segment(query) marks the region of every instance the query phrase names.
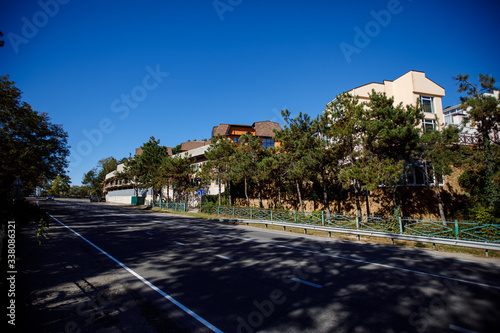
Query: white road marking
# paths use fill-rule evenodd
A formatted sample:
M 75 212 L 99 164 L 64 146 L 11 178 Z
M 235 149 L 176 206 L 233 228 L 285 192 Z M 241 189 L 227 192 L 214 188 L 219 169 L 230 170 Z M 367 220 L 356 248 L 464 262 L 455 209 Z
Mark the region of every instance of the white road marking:
M 169 295 L 164 292 L 140 275 L 97 246 L 77 232 L 54 217 L 50 215 L 53 219 L 65 227 L 78 236 L 86 242 L 105 255 L 138 279 L 145 284 L 165 298 L 177 306 L 198 321 L 214 332 L 219 333 L 224 333 L 222 331 L 204 319 L 182 304 Z
M 336 255 L 317 251 L 293 247 L 285 245 L 262 241 L 259 241 L 249 238 L 220 233 L 208 230 L 204 230 L 200 228 L 196 228 L 197 230 L 202 231 L 206 233 L 214 234 L 222 236 L 227 237 L 249 241 L 254 243 L 267 245 L 289 249 L 302 252 L 326 256 L 339 259 L 355 262 L 391 269 L 403 271 L 427 276 L 449 280 L 463 283 L 473 285 L 490 288 L 496 289 L 500 290 L 500 286 L 496 285 L 492 285 L 473 281 L 450 277 L 442 275 L 420 271 L 384 264 L 358 259 Z
M 183 245 L 183 246 L 187 244 L 181 242 L 175 241 L 172 242 L 179 245 Z
M 217 257 L 225 260 L 232 261 L 233 261 L 233 259 L 222 255 L 214 255 Z
M 322 288 L 322 285 L 317 284 L 307 281 L 296 278 L 291 278 L 291 280 L 307 285 L 317 288 Z
M 146 234 L 153 236 L 153 234 L 149 232 L 146 232 Z
M 149 221 L 163 224 L 174 225 L 189 229 L 222 236 L 231 238 L 244 240 L 259 244 L 261 244 L 295 250 L 302 252 L 326 256 L 339 259 L 361 263 L 380 267 L 408 272 L 438 278 L 459 282 L 467 284 L 500 290 L 500 286 L 494 285 L 456 278 L 420 271 L 384 264 L 358 259 L 335 255 L 323 252 L 316 251 L 293 247 L 285 245 L 262 241 L 258 241 L 254 239 L 246 237 L 236 236 L 228 234 L 216 232 L 199 227 L 193 227 L 189 228 L 183 225 L 177 223 L 149 220 Z

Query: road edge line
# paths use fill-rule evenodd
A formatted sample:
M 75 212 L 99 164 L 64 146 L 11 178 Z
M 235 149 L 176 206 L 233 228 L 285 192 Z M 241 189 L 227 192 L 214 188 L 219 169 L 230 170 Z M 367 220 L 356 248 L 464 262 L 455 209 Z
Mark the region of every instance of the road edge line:
M 79 237 L 106 256 L 123 268 L 129 273 L 145 284 L 152 289 L 195 319 L 214 332 L 219 333 L 223 333 L 223 332 L 197 314 L 169 295 L 160 289 L 143 277 L 112 256 L 71 228 L 50 214 L 49 216 L 53 219 L 72 232 Z

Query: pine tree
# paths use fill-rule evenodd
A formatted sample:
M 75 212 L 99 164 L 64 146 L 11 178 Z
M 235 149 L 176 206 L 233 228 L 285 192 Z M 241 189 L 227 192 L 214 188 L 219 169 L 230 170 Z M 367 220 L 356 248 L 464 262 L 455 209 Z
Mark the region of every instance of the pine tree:
M 474 208 L 478 217 L 480 215 L 486 219 L 489 217 L 500 217 L 500 151 L 500 141 L 498 135 L 500 128 L 500 100 L 491 93 L 495 90 L 495 79 L 487 75 L 479 75 L 479 87 L 469 81 L 469 75 L 459 75 L 455 78 L 459 84 L 458 92 L 466 92 L 467 96 L 461 98 L 461 108 L 467 112 L 466 122 L 471 122 L 477 129 L 478 135 L 479 149 L 472 152 L 471 157 L 475 162 L 469 163 L 468 172 L 461 175 L 461 183 L 472 195 L 471 199 L 479 205 Z M 478 188 L 474 196 L 474 187 Z
M 421 137 L 420 144 L 420 158 L 433 167 L 433 175 L 430 176 L 434 178 L 434 187 L 440 216 L 444 225 L 446 226 L 446 216 L 439 184 L 439 180 L 446 176 L 451 174 L 453 170 L 452 167 L 458 163 L 460 159 L 462 150 L 458 144 L 459 140 L 459 135 L 460 129 L 455 126 L 440 126 L 436 117 L 436 129 L 424 131 Z
M 209 148 L 205 153 L 205 157 L 207 158 L 207 162 L 203 164 L 201 174 L 200 174 L 205 181 L 212 181 L 214 178 L 219 180 L 218 200 L 220 205 L 222 204 L 221 187 L 223 181 L 224 181 L 229 197 L 229 205 L 232 205 L 231 190 L 231 179 L 232 157 L 235 153 L 236 145 L 235 143 L 219 135 L 211 139 L 213 140 Z
M 235 154 L 232 155 L 231 162 L 233 166 L 231 170 L 232 177 L 237 181 L 244 181 L 244 190 L 247 206 L 250 206 L 250 200 L 248 192 L 249 186 L 253 181 L 256 185 L 259 201 L 259 206 L 262 207 L 262 181 L 259 169 L 263 156 L 263 147 L 259 138 L 254 136 L 251 134 L 244 134 L 239 137 L 240 144 L 236 147 Z
M 304 212 L 302 189 L 303 185 L 309 182 L 313 175 L 312 170 L 317 162 L 315 158 L 315 152 L 318 143 L 317 134 L 317 127 L 313 126 L 313 122 L 309 115 L 301 113 L 294 119 L 290 118 L 291 113 L 287 110 L 280 111 L 286 123 L 284 127 L 281 131 L 276 132 L 275 140 L 281 143 L 277 152 L 282 155 L 283 164 L 285 168 L 283 172 L 286 180 L 292 184 L 296 189 L 297 197 L 299 202 L 300 210 Z
M 162 167 L 164 159 L 168 157 L 168 152 L 167 147 L 161 146 L 159 144 L 160 140 L 156 140 L 153 136 L 148 141 L 141 146 L 142 150 L 141 155 L 135 157 L 134 167 L 135 175 L 135 180 L 139 188 L 152 188 L 153 200 L 156 199 L 156 195 L 162 188 L 164 184 L 164 174 Z
M 395 216 L 400 216 L 402 212 L 401 201 L 397 192 L 398 185 L 402 185 L 402 176 L 408 165 L 412 160 L 418 146 L 420 135 L 420 126 L 424 116 L 420 105 L 408 105 L 404 107 L 402 103 L 394 106 L 394 99 L 387 97 L 385 93 L 379 93 L 372 91 L 369 102 L 367 102 L 361 117 L 360 129 L 364 159 L 368 162 L 375 175 L 367 175 L 365 182 L 373 188 L 378 185 L 383 184 L 391 188 Z
M 360 197 L 363 191 L 363 182 L 368 179 L 364 173 L 369 170 L 366 167 L 366 160 L 361 149 L 362 145 L 361 136 L 361 116 L 364 111 L 362 105 L 357 97 L 344 92 L 336 97 L 327 107 L 323 114 L 323 129 L 325 137 L 329 139 L 330 143 L 329 148 L 336 162 L 332 163 L 335 168 L 333 172 L 338 175 L 339 181 L 343 184 L 344 188 L 349 188 L 353 190 L 355 199 L 357 217 L 361 215 Z
M 163 186 L 167 185 L 177 191 L 177 198 L 180 199 L 184 197 L 186 201 L 188 193 L 195 189 L 191 181 L 193 172 L 193 160 L 190 155 L 185 156 L 176 155 L 172 157 L 167 157 L 163 159 L 160 169 L 162 174 L 161 179 L 161 185 Z

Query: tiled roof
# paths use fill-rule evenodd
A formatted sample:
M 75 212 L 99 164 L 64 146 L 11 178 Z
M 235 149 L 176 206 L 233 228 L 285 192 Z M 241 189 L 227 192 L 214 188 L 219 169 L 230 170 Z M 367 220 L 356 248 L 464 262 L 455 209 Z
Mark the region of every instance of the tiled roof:
M 143 150 L 142 148 L 136 148 L 135 151 L 135 156 L 138 156 L 142 154 Z M 173 152 L 171 147 L 166 147 L 167 149 L 168 155 L 171 156 L 173 155 Z
M 218 126 L 214 126 L 213 129 L 212 133 L 212 137 L 214 137 L 218 135 L 223 135 L 221 136 L 227 135 L 228 130 L 231 125 L 227 124 L 221 124 Z
M 181 152 L 183 152 L 197 148 L 207 145 L 210 145 L 210 141 L 189 141 L 181 144 Z
M 270 121 L 263 121 L 259 122 L 256 122 L 251 125 L 223 124 L 218 125 L 220 126 L 213 126 L 212 137 L 219 135 L 223 136 L 227 136 L 231 127 L 251 127 L 255 129 L 255 135 L 259 137 L 273 137 L 274 135 L 273 129 L 281 130 L 281 126 L 277 123 Z
M 252 125 L 255 129 L 256 133 L 255 135 L 259 137 L 273 137 L 274 135 L 273 129 L 279 130 L 281 130 L 281 126 L 277 123 L 270 121 L 263 121 L 261 122 L 256 122 Z

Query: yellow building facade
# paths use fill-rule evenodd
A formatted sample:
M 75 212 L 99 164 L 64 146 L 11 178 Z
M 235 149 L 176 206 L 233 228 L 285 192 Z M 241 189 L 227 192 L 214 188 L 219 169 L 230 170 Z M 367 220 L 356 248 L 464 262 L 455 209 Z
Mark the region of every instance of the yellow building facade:
M 373 90 L 378 93 L 384 93 L 389 97 L 394 98 L 395 105 L 402 103 L 404 106 L 409 105 L 416 105 L 418 99 L 420 100 L 424 113 L 424 117 L 423 124 L 424 128 L 436 128 L 437 125 L 435 121 L 436 116 L 441 127 L 444 123 L 444 116 L 443 112 L 442 99 L 445 95 L 445 89 L 426 77 L 425 72 L 416 71 L 412 70 L 392 81 L 384 80 L 383 83 L 370 83 L 357 87 L 347 92 L 354 96 L 358 96 L 361 102 L 369 102 L 369 95 Z

